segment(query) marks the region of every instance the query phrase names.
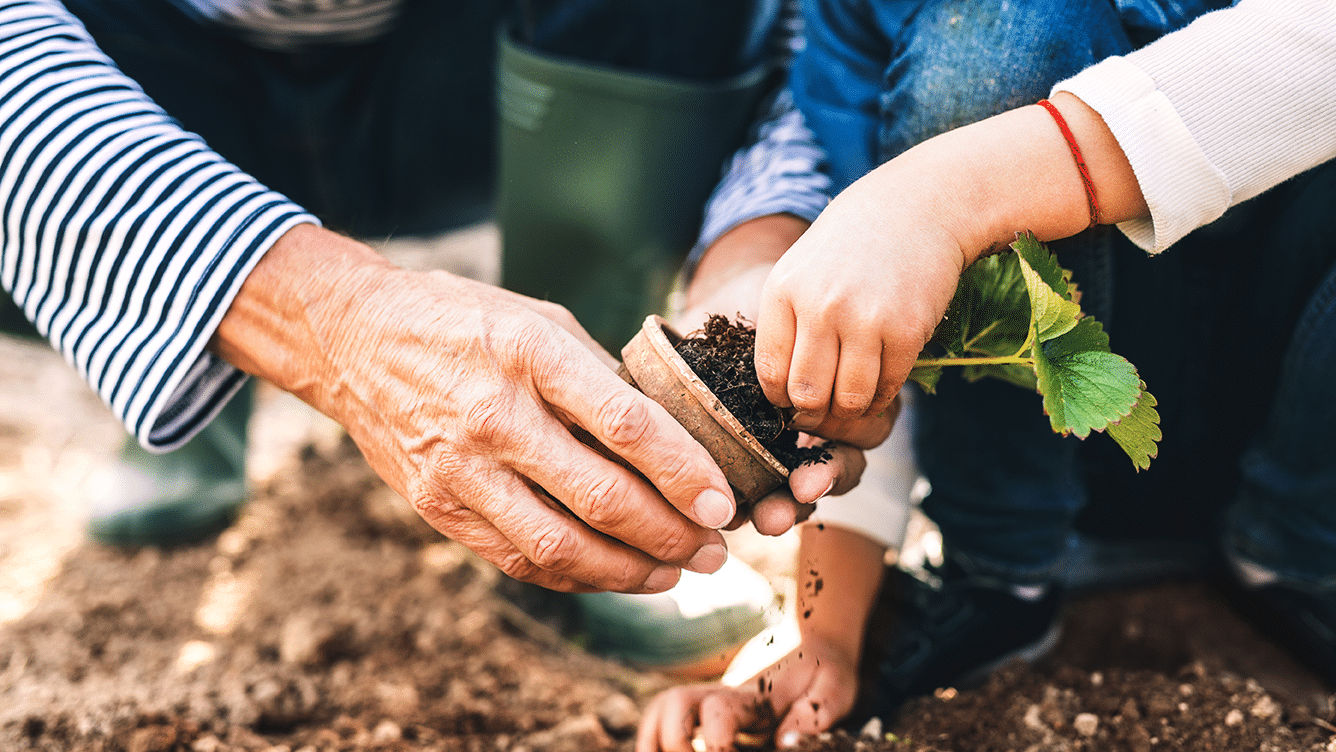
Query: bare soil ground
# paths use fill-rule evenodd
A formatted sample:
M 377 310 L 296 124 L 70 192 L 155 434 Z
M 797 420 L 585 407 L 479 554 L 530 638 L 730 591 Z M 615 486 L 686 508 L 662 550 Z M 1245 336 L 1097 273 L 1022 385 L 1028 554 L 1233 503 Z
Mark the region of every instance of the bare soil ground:
M 581 752 L 630 749 L 641 707 L 671 678 L 599 659 L 501 596 L 512 590 L 493 568 L 431 530 L 373 475 L 337 430 L 281 396 L 263 392 L 252 451 L 256 493 L 239 523 L 214 542 L 175 550 L 114 551 L 84 540 L 81 499 L 120 440 L 118 426 L 54 356 L 39 347 L 0 340 L 0 750 L 96 750 L 110 752 L 293 752 L 385 750 L 464 750 L 470 752 Z M 872 737 L 844 731 L 801 741 L 807 752 L 980 752 L 1218 750 L 1336 752 L 1336 696 L 1232 614 L 1203 582 L 1182 581 L 1083 598 L 1069 605 L 1064 639 L 1054 655 L 1035 667 L 1008 667 L 980 688 L 945 688 L 910 705 Z

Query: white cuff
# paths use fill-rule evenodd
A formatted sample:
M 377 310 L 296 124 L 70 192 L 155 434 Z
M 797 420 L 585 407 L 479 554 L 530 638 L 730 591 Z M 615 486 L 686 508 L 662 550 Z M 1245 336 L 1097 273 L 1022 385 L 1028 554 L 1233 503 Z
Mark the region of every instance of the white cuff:
M 1152 253 L 1160 252 L 1195 229 L 1220 217 L 1233 202 L 1225 175 L 1213 166 L 1169 101 L 1145 72 L 1122 57 L 1107 59 L 1058 84 L 1052 90 L 1072 93 L 1100 114 L 1128 158 L 1150 210 L 1151 218 L 1124 222 L 1117 226 L 1138 246 Z

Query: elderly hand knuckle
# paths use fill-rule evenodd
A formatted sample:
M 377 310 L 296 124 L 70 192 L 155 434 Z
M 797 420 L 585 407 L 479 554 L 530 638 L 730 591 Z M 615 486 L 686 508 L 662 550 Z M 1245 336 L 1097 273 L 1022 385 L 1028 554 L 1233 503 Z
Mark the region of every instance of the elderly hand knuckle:
M 494 446 L 500 443 L 511 430 L 510 394 L 507 388 L 498 385 L 488 389 L 479 389 L 469 399 L 468 406 L 462 417 L 461 427 L 471 442 L 484 446 Z
M 696 551 L 698 543 L 684 526 L 675 525 L 659 530 L 651 550 L 646 552 L 660 561 L 669 562 L 683 561 Z
M 536 566 L 548 572 L 565 572 L 576 563 L 578 544 L 573 530 L 566 526 L 555 529 L 549 529 L 538 536 L 534 541 L 531 559 Z
M 694 458 L 685 452 L 670 456 L 666 456 L 659 459 L 659 470 L 656 475 L 655 486 L 666 493 L 672 494 L 688 487 L 692 484 L 699 482 L 703 469 Z
M 588 524 L 596 529 L 606 531 L 614 528 L 626 522 L 629 516 L 627 506 L 627 496 L 624 482 L 620 474 L 608 473 L 596 478 L 585 486 L 581 494 L 582 512 L 581 516 Z
M 498 569 L 506 575 L 518 581 L 529 582 L 539 579 L 545 574 L 545 570 L 517 551 L 512 551 L 511 553 L 494 562 Z
M 617 448 L 623 448 L 633 446 L 643 441 L 649 432 L 651 424 L 646 406 L 640 397 L 635 393 L 627 392 L 613 395 L 603 403 L 598 412 L 597 419 L 600 429 L 607 440 Z

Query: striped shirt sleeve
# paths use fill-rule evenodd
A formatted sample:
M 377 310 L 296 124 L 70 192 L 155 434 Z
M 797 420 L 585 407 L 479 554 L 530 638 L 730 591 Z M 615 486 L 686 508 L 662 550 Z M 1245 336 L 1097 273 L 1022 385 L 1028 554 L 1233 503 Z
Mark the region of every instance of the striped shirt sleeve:
M 688 275 L 709 246 L 729 229 L 748 220 L 772 214 L 790 213 L 812 222 L 830 200 L 831 179 L 823 172 L 825 156 L 813 133 L 806 125 L 801 112 L 794 105 L 791 92 L 785 87 L 775 95 L 757 126 L 750 144 L 734 154 L 706 207 L 701 233 L 687 260 Z
M 182 129 L 99 51 L 80 23 L 54 0 L 0 3 L 0 281 L 38 329 L 90 385 L 146 448 L 163 451 L 179 446 L 212 418 L 247 376 L 207 351 L 206 345 L 250 270 L 280 235 L 298 223 L 317 221 L 296 204 L 263 186 L 207 148 L 200 138 Z
M 701 232 L 688 257 L 685 272 L 688 278 L 707 248 L 728 230 L 748 220 L 773 214 L 790 213 L 812 222 L 830 200 L 831 181 L 824 171 L 826 156 L 795 104 L 791 90 L 784 86 L 776 91 L 762 109 L 745 146 L 733 155 L 705 208 Z M 784 0 L 778 26 L 772 43 L 775 63 L 785 70 L 806 43 L 800 1 Z

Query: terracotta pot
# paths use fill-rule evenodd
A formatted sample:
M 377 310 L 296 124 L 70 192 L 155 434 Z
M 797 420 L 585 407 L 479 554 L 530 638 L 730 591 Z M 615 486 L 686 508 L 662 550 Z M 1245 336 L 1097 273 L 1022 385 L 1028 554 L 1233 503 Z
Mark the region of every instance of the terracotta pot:
M 649 315 L 640 330 L 622 349 L 623 360 L 619 374 L 643 393 L 658 402 L 706 448 L 725 474 L 734 491 L 738 504 L 751 504 L 785 482 L 789 472 L 738 420 L 715 396 L 673 348 L 682 338 L 665 320 L 656 315 Z

